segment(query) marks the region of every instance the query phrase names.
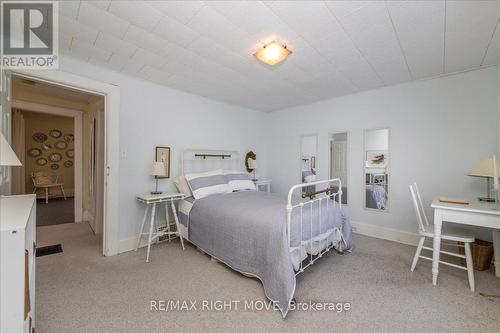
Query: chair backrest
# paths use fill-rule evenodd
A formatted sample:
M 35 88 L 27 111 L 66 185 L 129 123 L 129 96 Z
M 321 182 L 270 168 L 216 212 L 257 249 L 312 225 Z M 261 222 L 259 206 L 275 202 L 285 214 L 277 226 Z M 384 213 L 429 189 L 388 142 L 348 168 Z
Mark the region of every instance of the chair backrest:
M 416 183 L 414 183 L 409 186 L 409 188 L 415 212 L 417 217 L 418 227 L 420 231 L 425 231 L 427 226 L 429 226 L 429 222 L 425 213 L 420 194 L 418 187 Z
M 44 172 L 35 172 L 31 174 L 31 176 L 34 186 L 52 185 L 53 184 L 57 182 L 57 180 L 58 176 L 52 175 L 48 173 Z

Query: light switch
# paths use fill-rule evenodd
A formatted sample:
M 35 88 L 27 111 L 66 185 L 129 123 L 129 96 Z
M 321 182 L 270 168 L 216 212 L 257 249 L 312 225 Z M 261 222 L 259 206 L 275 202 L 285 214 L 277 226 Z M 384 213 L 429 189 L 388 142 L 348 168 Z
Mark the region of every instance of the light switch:
M 126 159 L 128 154 L 127 155 L 127 150 L 122 150 L 121 153 L 121 157 L 122 159 Z

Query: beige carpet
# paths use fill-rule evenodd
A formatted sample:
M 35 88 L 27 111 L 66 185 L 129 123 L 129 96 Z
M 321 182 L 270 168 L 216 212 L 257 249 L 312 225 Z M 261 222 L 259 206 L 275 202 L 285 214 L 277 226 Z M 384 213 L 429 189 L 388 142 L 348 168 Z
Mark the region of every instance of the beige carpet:
M 38 226 L 43 226 L 67 223 L 72 223 L 75 221 L 74 210 L 74 197 L 68 197 L 66 201 L 62 198 L 56 198 L 50 199 L 48 203 L 46 204 L 44 199 L 38 199 L 36 209 L 37 217 L 36 221 Z
M 37 333 L 72 332 L 266 332 L 275 331 L 354 332 L 500 332 L 500 298 L 480 296 L 479 292 L 500 296 L 500 281 L 490 272 L 476 272 L 476 293 L 469 292 L 466 272 L 443 267 L 437 287 L 432 287 L 430 262 L 420 261 L 415 272 L 411 273 L 409 267 L 415 248 L 396 243 L 355 235 L 355 251 L 348 255 L 329 254 L 298 278 L 296 298 L 299 302 L 315 301 L 350 302 L 351 310 L 345 313 L 298 311 L 290 313 L 284 321 L 275 311 L 177 312 L 151 312 L 149 306 L 151 300 L 256 300 L 264 300 L 263 288 L 258 280 L 244 277 L 221 264 L 213 262 L 190 245 L 183 253 L 177 241 L 155 245 L 152 250 L 151 263 L 145 264 L 145 249 L 107 258 L 100 256 L 101 239 L 93 235 L 88 225 L 83 223 L 41 227 L 37 229 L 39 246 L 62 242 L 64 253 L 37 258 Z

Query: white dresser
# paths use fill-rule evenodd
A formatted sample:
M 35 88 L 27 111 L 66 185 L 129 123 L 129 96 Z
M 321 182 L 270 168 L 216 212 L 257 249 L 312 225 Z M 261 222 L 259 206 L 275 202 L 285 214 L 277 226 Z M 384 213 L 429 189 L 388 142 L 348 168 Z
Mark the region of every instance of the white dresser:
M 17 196 L 0 196 L 0 296 L 0 332 L 10 333 L 27 332 L 32 332 L 35 325 L 35 260 L 36 250 L 35 246 L 36 234 L 36 195 L 19 195 Z

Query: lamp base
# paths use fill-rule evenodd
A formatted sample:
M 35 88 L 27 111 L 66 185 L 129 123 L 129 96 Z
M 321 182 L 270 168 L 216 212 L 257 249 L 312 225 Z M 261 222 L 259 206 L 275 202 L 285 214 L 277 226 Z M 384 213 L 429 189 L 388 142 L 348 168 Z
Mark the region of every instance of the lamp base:
M 477 198 L 480 200 L 478 201 L 485 202 L 493 202 L 497 201 L 493 198 L 481 197 Z
M 150 193 L 154 195 L 162 194 L 162 192 L 160 191 L 151 191 Z

